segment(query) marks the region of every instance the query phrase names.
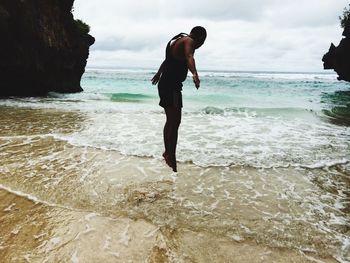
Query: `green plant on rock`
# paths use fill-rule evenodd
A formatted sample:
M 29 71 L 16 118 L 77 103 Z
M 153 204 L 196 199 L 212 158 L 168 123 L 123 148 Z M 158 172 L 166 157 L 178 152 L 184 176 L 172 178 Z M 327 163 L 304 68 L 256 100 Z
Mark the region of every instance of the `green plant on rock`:
M 78 31 L 81 35 L 85 35 L 89 33 L 90 31 L 90 26 L 81 20 L 80 19 L 76 19 L 75 22 L 76 27 Z
M 343 13 L 343 15 L 341 16 L 339 16 L 340 21 L 341 25 L 342 28 L 346 28 L 345 27 L 350 25 L 350 3 L 348 8 L 345 7 Z

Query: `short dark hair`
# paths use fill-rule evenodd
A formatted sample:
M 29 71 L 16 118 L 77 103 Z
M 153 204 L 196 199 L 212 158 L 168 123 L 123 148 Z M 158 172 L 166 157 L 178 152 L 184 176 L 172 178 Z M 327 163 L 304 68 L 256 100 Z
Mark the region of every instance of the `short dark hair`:
M 197 26 L 193 27 L 190 33 L 195 39 L 203 39 L 203 41 L 206 39 L 207 33 L 205 28 L 201 26 Z

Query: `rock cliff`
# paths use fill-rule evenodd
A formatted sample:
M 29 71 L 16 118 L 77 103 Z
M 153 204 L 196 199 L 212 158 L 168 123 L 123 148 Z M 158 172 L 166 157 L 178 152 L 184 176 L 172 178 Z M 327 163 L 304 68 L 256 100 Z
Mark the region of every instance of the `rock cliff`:
M 346 25 L 344 30 L 343 35 L 344 36 L 337 47 L 332 43 L 328 52 L 324 55 L 322 60 L 324 63 L 324 69 L 333 69 L 337 72 L 338 76 L 338 80 L 350 81 L 350 25 Z
M 75 21 L 71 12 L 74 0 L 0 0 L 0 96 L 40 96 L 52 91 L 65 93 L 82 91 L 80 84 L 81 77 L 84 72 L 89 52 L 89 46 L 94 43 L 94 38 L 88 34 L 88 30 L 82 30 L 83 22 Z

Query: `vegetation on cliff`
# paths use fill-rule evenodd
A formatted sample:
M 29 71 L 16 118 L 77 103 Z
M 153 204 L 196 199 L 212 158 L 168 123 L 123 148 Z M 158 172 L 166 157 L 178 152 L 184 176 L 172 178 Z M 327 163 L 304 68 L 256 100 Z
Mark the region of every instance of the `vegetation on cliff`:
M 341 26 L 344 30 L 342 34 L 344 36 L 341 40 L 338 46 L 335 46 L 332 42 L 328 52 L 323 56 L 322 60 L 324 63 L 324 69 L 333 69 L 337 72 L 338 76 L 338 80 L 350 81 L 350 4 L 348 8 L 344 8 L 343 15 L 339 17 Z
M 75 24 L 78 30 L 79 34 L 84 35 L 88 34 L 90 31 L 90 26 L 81 20 L 80 19 L 76 19 L 75 22 Z
M 345 7 L 343 13 L 343 15 L 341 16 L 339 16 L 339 18 L 341 25 L 342 28 L 346 28 L 345 27 L 350 25 L 350 3 L 348 8 Z

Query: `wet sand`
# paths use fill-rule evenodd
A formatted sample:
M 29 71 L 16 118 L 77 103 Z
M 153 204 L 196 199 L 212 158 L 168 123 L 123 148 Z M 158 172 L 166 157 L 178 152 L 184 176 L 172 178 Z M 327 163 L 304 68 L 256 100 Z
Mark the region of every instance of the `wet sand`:
M 293 250 L 271 248 L 249 240 L 238 242 L 203 231 L 197 232 L 184 229 L 170 229 L 165 226 L 159 227 L 144 220 L 135 220 L 125 217 L 107 217 L 91 211 L 81 211 L 53 206 L 32 201 L 24 197 L 1 190 L 0 195 L 1 200 L 0 213 L 1 226 L 0 233 L 1 237 L 0 258 L 4 262 L 311 262 L 317 259 L 326 262 L 337 262 L 329 258 L 321 258 L 309 253 L 303 255 Z
M 3 262 L 335 262 L 349 258 L 350 252 L 346 244 L 349 231 L 349 176 L 346 169 L 340 166 L 323 169 L 308 169 L 300 167 L 261 169 L 241 166 L 235 167 L 201 167 L 188 163 L 179 163 L 177 174 L 172 173 L 161 159 L 120 155 L 121 153 L 88 147 L 78 147 L 60 139 L 57 130 L 68 133 L 82 130 L 87 117 L 78 112 L 66 112 L 5 108 L 3 112 L 14 112 L 12 116 L 17 116 L 16 122 L 10 115 L 0 121 L 4 128 L 0 133 L 0 152 L 2 163 L 0 170 L 0 256 Z

